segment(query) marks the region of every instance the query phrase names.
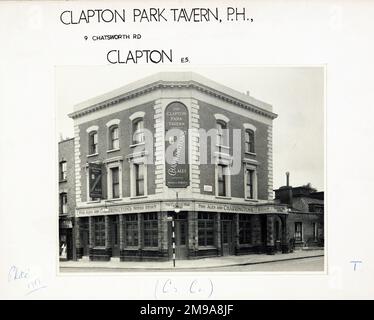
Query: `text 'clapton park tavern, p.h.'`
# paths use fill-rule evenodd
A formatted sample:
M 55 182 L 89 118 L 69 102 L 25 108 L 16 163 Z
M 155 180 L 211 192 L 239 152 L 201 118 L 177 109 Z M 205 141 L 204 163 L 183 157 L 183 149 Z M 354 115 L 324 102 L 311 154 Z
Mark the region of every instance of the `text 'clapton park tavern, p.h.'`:
M 171 260 L 173 249 L 171 219 L 175 224 L 175 253 L 177 259 L 188 259 L 212 256 L 260 253 L 288 252 L 290 240 L 294 230 L 286 225 L 290 212 L 289 206 L 273 199 L 272 121 L 276 118 L 270 105 L 219 84 L 192 72 L 168 72 L 153 75 L 77 105 L 69 116 L 74 120 L 74 139 L 68 140 L 72 154 L 63 155 L 67 148 L 60 147 L 60 172 L 72 167 L 70 193 L 74 193 L 73 198 L 65 192 L 64 199 L 60 199 L 65 207 L 69 197 L 74 204 L 74 210 L 60 218 L 60 238 L 63 233 L 70 249 L 69 257 L 76 259 L 87 257 L 91 260 Z M 71 158 L 74 164 L 67 165 L 65 160 Z

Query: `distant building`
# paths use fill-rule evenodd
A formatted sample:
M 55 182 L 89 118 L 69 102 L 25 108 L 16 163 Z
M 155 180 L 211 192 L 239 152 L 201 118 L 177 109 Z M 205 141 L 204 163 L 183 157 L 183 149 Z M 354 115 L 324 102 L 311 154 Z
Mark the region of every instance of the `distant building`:
M 59 171 L 58 175 L 59 177 L 59 237 L 60 259 L 73 259 L 74 244 L 73 231 L 73 223 L 75 212 L 75 177 L 74 154 L 74 138 L 64 140 L 58 143 Z
M 294 187 L 288 185 L 288 176 L 287 179 L 287 185 L 275 190 L 275 202 L 281 204 L 287 204 L 289 211 L 287 222 L 287 229 L 288 237 L 294 244 L 295 248 L 324 246 L 324 192 L 318 192 L 309 185 Z

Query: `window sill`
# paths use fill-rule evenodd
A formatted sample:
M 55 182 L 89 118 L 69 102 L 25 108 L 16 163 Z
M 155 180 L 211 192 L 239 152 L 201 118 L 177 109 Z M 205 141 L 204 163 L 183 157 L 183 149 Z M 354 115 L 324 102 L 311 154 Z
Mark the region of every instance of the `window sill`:
M 59 217 L 62 218 L 68 217 L 68 213 L 59 213 Z
M 147 195 L 143 195 L 141 196 L 134 196 L 130 197 L 131 200 L 136 199 L 141 199 L 146 198 L 149 196 Z
M 61 179 L 63 180 L 59 180 L 59 183 L 67 182 L 67 179 Z
M 119 202 L 123 200 L 123 199 L 119 197 L 117 198 L 113 198 L 103 199 L 105 203 L 108 203 Z
M 137 246 L 130 246 L 126 247 L 126 246 L 122 249 L 124 250 L 137 251 L 141 249 Z
M 91 154 L 87 155 L 87 158 L 96 156 L 100 153 L 93 153 L 95 154 Z
M 233 198 L 229 196 L 215 196 L 215 198 L 219 199 L 230 200 Z
M 256 199 L 248 198 L 244 198 L 245 201 L 252 202 L 258 202 L 258 200 Z
M 256 156 L 257 154 L 252 152 L 246 151 L 245 150 L 245 154 L 253 156 Z
M 160 249 L 157 247 L 143 247 L 142 250 L 157 251 Z
M 95 249 L 104 250 L 106 249 L 106 246 L 95 246 L 91 249 Z
M 88 204 L 95 203 L 99 203 L 102 201 L 100 200 L 90 200 L 86 202 Z
M 145 142 L 141 142 L 139 143 L 135 143 L 130 145 L 130 148 L 137 147 L 138 146 L 145 145 Z
M 107 150 L 107 153 L 112 153 L 113 152 L 120 151 L 120 148 L 116 148 L 118 149 L 113 149 Z
M 217 149 L 218 148 L 222 148 L 225 149 L 230 150 L 230 146 L 228 146 L 216 144 Z

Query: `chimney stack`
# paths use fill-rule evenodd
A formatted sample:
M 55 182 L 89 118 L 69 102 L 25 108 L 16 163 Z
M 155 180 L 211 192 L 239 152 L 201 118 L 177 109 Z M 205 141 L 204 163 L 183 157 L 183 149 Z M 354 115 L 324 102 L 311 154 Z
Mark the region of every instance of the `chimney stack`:
M 286 172 L 286 185 L 288 188 L 289 184 L 289 172 Z

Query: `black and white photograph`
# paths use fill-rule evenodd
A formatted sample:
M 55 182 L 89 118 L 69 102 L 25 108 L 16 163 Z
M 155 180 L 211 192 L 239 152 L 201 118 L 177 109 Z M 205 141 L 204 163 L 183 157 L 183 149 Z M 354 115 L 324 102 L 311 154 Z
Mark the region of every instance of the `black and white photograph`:
M 56 67 L 58 152 L 59 230 L 59 272 L 214 271 L 325 271 L 324 148 L 324 66 L 306 67 L 222 67 L 159 71 L 143 69 L 135 74 L 126 69 L 116 70 L 109 66 L 100 68 Z M 147 76 L 139 77 L 142 72 Z
M 374 256 L 370 237 L 374 219 L 371 200 L 374 187 L 372 123 L 374 94 L 372 76 L 374 69 L 373 21 L 374 7 L 371 1 L 248 0 L 184 1 L 111 0 L 0 1 L 0 244 L 0 300 L 101 300 L 144 301 L 130 305 L 79 307 L 82 311 L 126 310 L 126 317 L 175 318 L 179 316 L 221 316 L 255 309 L 263 313 L 267 308 L 246 305 L 247 300 L 341 300 L 374 298 L 373 272 Z M 245 306 L 234 303 L 243 299 Z

